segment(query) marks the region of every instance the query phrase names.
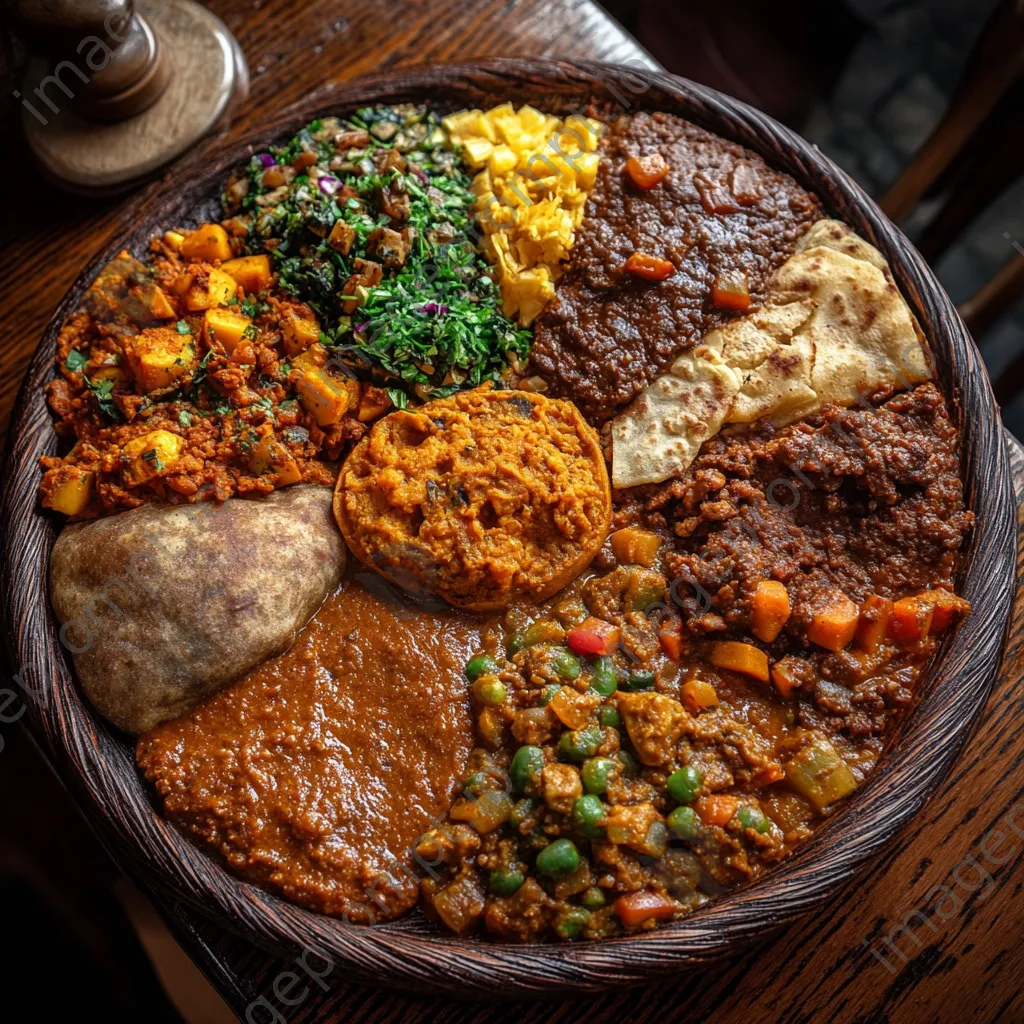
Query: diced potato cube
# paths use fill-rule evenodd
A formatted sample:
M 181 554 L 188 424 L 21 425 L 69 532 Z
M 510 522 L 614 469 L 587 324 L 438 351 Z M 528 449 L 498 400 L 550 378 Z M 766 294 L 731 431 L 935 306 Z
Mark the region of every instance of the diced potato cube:
M 386 390 L 369 386 L 363 391 L 358 409 L 357 417 L 360 422 L 368 422 L 377 418 L 388 410 L 392 404 L 390 397 Z
M 464 147 L 464 154 L 469 165 L 475 169 L 481 168 L 488 160 L 493 149 L 492 143 L 479 137 L 472 137 L 465 140 Z
M 269 433 L 253 448 L 249 461 L 249 468 L 255 474 L 261 476 L 269 471 L 273 470 L 275 486 L 280 488 L 300 482 L 302 478 L 300 469 L 284 445 L 277 441 L 273 434 Z
M 358 403 L 358 382 L 353 379 L 335 377 L 323 369 L 305 371 L 295 385 L 301 403 L 304 409 L 313 416 L 321 427 L 329 426 L 338 422 L 352 406 Z
M 517 155 L 511 148 L 506 145 L 494 146 L 490 154 L 488 164 L 491 175 L 496 176 L 504 176 L 516 167 Z
M 320 330 L 317 321 L 292 315 L 284 318 L 282 322 L 282 330 L 285 351 L 289 356 L 293 357 L 298 355 L 319 340 Z
M 272 273 L 269 256 L 262 255 L 246 256 L 228 260 L 219 268 L 231 277 L 247 293 L 255 293 L 267 289 L 270 285 Z
M 207 344 L 212 346 L 215 341 L 220 344 L 227 353 L 231 354 L 252 326 L 252 320 L 232 307 L 219 307 L 206 310 L 204 315 L 203 332 Z
M 180 232 L 172 230 L 169 230 L 164 233 L 164 241 L 174 251 L 180 252 L 181 246 L 185 239 L 185 235 Z
M 122 459 L 125 464 L 124 474 L 128 483 L 138 485 L 170 472 L 181 456 L 185 443 L 184 438 L 167 430 L 160 429 L 152 431 L 129 442 L 122 449 Z
M 52 471 L 60 481 L 54 489 L 45 495 L 43 502 L 43 506 L 69 516 L 77 516 L 87 507 L 93 496 L 96 473 L 66 464 Z
M 236 296 L 238 285 L 232 277 L 220 269 L 210 269 L 207 286 L 204 290 L 194 281 L 190 284 L 186 296 L 186 307 L 192 311 L 200 311 L 220 305 L 224 305 Z
M 292 360 L 292 367 L 297 369 L 314 370 L 322 368 L 328 360 L 328 352 L 322 344 L 316 342 L 306 350 Z
M 110 365 L 101 367 L 91 374 L 91 380 L 95 383 L 109 380 L 114 382 L 115 386 L 127 383 L 129 377 L 125 370 L 121 367 L 116 365 Z
M 159 288 L 155 288 L 150 305 L 150 310 L 153 316 L 158 319 L 171 319 L 177 316 L 175 309 L 163 291 Z
M 192 373 L 198 362 L 195 341 L 191 334 L 180 334 L 175 327 L 160 327 L 147 329 L 124 342 L 125 357 L 134 376 L 137 392 L 144 394 L 172 386 Z
M 191 272 L 183 272 L 171 283 L 170 288 L 173 294 L 181 298 L 185 296 L 191 288 L 196 275 Z
M 232 253 L 227 232 L 219 224 L 205 224 L 186 234 L 181 243 L 180 250 L 182 257 L 192 261 L 224 261 L 231 258 Z

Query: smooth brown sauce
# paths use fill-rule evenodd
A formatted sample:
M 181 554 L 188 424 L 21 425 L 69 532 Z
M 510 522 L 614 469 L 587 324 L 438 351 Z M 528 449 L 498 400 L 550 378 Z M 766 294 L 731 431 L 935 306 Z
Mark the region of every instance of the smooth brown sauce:
M 418 897 L 410 847 L 435 818 L 445 813 L 466 765 L 472 734 L 463 665 L 480 643 L 481 618 L 445 610 L 419 610 L 398 600 L 384 582 L 357 572 L 325 604 L 287 652 L 264 663 L 238 683 L 185 715 L 143 736 L 138 743 L 138 765 L 163 798 L 166 816 L 194 840 L 218 852 L 235 872 L 306 907 L 358 921 L 384 920 L 410 910 Z

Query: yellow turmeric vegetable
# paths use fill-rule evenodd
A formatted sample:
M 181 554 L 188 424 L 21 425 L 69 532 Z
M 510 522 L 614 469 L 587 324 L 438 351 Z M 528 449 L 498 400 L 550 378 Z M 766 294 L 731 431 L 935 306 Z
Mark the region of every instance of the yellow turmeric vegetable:
M 68 516 L 78 516 L 87 506 L 93 497 L 96 473 L 73 466 L 62 466 L 55 470 L 63 478 L 56 488 L 44 495 L 43 506 Z
M 230 259 L 223 263 L 220 269 L 232 277 L 239 286 L 247 293 L 256 293 L 269 288 L 272 276 L 269 256 L 263 254 Z
M 219 307 L 206 310 L 204 315 L 203 334 L 208 346 L 216 342 L 230 355 L 246 334 L 247 331 L 252 333 L 252 320 L 232 307 Z
M 187 233 L 180 244 L 181 255 L 186 259 L 192 261 L 224 261 L 231 258 L 232 253 L 227 232 L 219 224 L 205 224 L 192 231 Z
M 161 429 L 152 431 L 129 442 L 122 449 L 122 461 L 125 465 L 124 472 L 126 480 L 129 484 L 141 484 L 170 472 L 181 456 L 185 443 L 184 438 L 169 431 Z
M 359 384 L 354 379 L 335 377 L 325 370 L 306 370 L 295 384 L 303 408 L 313 416 L 321 427 L 329 426 L 340 421 L 347 411 L 359 402 Z
M 293 316 L 288 316 L 283 319 L 281 324 L 285 351 L 291 357 L 297 356 L 319 340 L 320 329 L 317 321 Z
M 175 385 L 180 380 L 190 375 L 198 363 L 195 340 L 190 333 L 180 334 L 174 326 L 145 329 L 139 334 L 124 341 L 125 357 L 135 379 L 136 389 L 141 395 Z

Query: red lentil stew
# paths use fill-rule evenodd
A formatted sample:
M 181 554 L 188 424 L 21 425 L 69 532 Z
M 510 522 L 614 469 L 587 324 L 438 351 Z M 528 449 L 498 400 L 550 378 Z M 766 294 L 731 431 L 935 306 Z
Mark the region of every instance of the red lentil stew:
M 897 721 L 911 710 L 937 644 L 971 609 L 955 592 L 958 551 L 973 522 L 962 496 L 957 436 L 944 397 L 924 371 L 907 377 L 863 353 L 911 344 L 922 367 L 928 352 L 879 252 L 823 214 L 819 201 L 754 154 L 667 114 L 611 117 L 594 107 L 578 129 L 547 113 L 508 105 L 444 117 L 421 106 L 380 107 L 315 122 L 284 146 L 267 148 L 226 184 L 223 221 L 156 237 L 145 263 L 124 252 L 102 273 L 64 329 L 50 399 L 67 453 L 44 461 L 42 504 L 76 519 L 123 514 L 140 505 L 252 499 L 300 483 L 335 489 L 334 510 L 360 562 L 288 649 L 194 709 L 139 738 L 138 763 L 170 820 L 241 876 L 314 910 L 365 923 L 392 918 L 415 906 L 449 932 L 517 942 L 596 939 L 660 925 L 766 873 L 852 798 L 883 755 Z M 649 424 L 652 467 L 641 487 L 609 488 L 611 438 L 623 417 Z M 804 330 L 826 306 L 831 323 L 855 338 L 823 356 Z M 789 285 L 795 254 L 815 275 L 813 288 Z M 747 348 L 715 349 L 724 324 Z M 744 421 L 741 404 L 771 393 Z

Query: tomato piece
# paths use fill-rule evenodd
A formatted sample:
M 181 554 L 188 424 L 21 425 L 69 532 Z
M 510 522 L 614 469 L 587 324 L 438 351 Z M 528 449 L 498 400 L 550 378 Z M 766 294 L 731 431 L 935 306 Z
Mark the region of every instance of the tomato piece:
M 636 927 L 648 920 L 669 920 L 674 916 L 678 909 L 675 903 L 665 895 L 643 891 L 623 896 L 616 900 L 612 907 L 625 927 Z
M 741 271 L 735 271 L 717 275 L 712 287 L 712 301 L 716 307 L 735 310 L 746 310 L 751 304 L 748 281 L 746 273 Z
M 652 153 L 641 158 L 629 157 L 624 166 L 624 170 L 636 187 L 643 190 L 650 190 L 657 186 L 667 175 L 670 169 L 669 165 L 659 153 Z
M 673 275 L 676 267 L 669 261 L 635 251 L 627 260 L 625 264 L 625 270 L 633 275 L 649 281 L 662 281 Z
M 619 629 L 611 624 L 595 617 L 589 617 L 579 626 L 569 630 L 565 638 L 571 650 L 578 654 L 587 655 L 602 655 L 610 653 L 619 641 L 621 633 Z

